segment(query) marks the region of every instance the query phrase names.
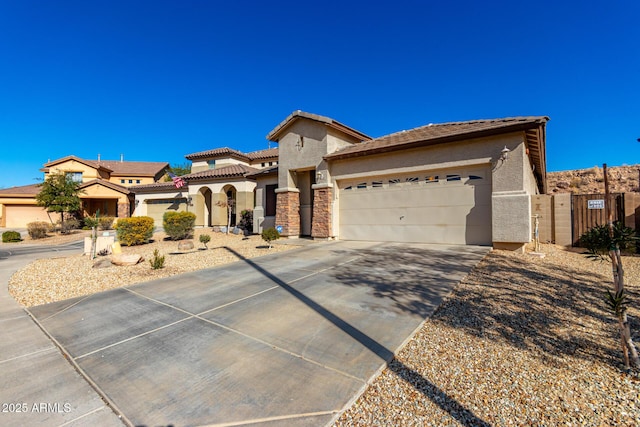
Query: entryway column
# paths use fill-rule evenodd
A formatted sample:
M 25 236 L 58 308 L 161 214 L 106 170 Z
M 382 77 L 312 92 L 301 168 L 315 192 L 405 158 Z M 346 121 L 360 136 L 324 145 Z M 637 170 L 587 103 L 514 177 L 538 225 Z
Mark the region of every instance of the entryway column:
M 299 191 L 291 191 L 294 189 L 288 188 L 283 189 L 276 189 L 276 217 L 275 222 L 276 226 L 282 226 L 281 236 L 298 237 L 300 234 L 300 196 Z
M 313 206 L 312 233 L 312 238 L 327 239 L 332 237 L 332 218 L 331 211 L 333 192 L 331 187 L 326 184 L 317 184 L 312 187 L 314 191 Z

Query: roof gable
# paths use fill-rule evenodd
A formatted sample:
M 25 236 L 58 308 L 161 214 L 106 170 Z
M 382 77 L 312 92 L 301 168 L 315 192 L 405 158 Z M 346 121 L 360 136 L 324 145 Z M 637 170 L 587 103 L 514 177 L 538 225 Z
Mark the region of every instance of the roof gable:
M 361 141 L 370 140 L 371 137 L 326 116 L 322 116 L 297 110 L 292 113 L 279 124 L 267 135 L 266 139 L 276 142 L 285 134 L 286 129 L 296 121 L 302 119 L 310 120 L 322 123 L 345 134 L 349 135 Z

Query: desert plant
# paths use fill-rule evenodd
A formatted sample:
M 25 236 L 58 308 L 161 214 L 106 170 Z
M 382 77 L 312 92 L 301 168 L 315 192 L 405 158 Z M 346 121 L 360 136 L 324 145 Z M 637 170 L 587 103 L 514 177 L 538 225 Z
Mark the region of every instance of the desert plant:
M 635 368 L 640 369 L 640 358 L 632 338 L 627 313 L 627 300 L 624 291 L 624 272 L 620 250 L 628 247 L 637 240 L 634 235 L 633 230 L 619 222 L 611 222 L 605 226 L 596 226 L 584 233 L 580 238 L 580 243 L 587 248 L 586 256 L 594 260 L 605 260 L 607 255 L 611 260 L 615 294 L 608 291 L 605 300 L 608 307 L 615 315 L 617 319 L 625 365 L 628 370 L 632 362 Z
M 193 236 L 196 216 L 194 213 L 188 212 L 166 212 L 163 216 L 163 227 L 166 234 L 173 240 L 179 240 L 189 238 Z
M 29 236 L 33 239 L 40 239 L 46 237 L 50 227 L 49 223 L 41 221 L 32 222 L 27 224 L 27 229 Z
M 274 227 L 269 227 L 271 228 L 264 229 L 261 234 L 262 239 L 268 243 L 268 246 L 270 250 L 271 248 L 271 242 L 280 238 L 280 234 L 279 233 Z
M 92 229 L 98 226 L 99 220 L 99 219 L 95 217 L 88 216 L 83 219 L 84 225 L 85 223 L 85 228 L 90 229 Z
M 98 223 L 97 225 L 100 230 L 110 230 L 113 228 L 113 224 L 115 220 L 115 218 L 111 216 L 104 216 L 98 218 Z
M 153 270 L 164 268 L 165 259 L 164 255 L 160 256 L 159 250 L 155 249 L 153 253 L 153 257 L 149 261 L 151 266 Z
M 140 217 L 120 218 L 115 226 L 118 240 L 125 246 L 139 245 L 140 244 L 148 243 L 153 234 L 154 228 L 154 222 L 153 218 L 145 216 Z
M 9 230 L 11 231 L 7 231 L 3 232 L 2 237 L 2 242 L 5 243 L 19 242 L 22 240 L 19 232 L 13 231 Z
M 56 223 L 56 224 L 58 228 L 62 234 L 68 234 L 71 230 L 75 230 L 80 228 L 80 221 L 74 217 L 69 217 L 68 219 L 64 220 L 64 219 Z
M 210 235 L 206 234 L 201 234 L 199 237 L 199 241 L 204 244 L 205 249 L 208 249 L 207 244 L 208 243 L 209 243 L 211 239 Z
M 253 211 L 251 210 L 244 210 L 240 212 L 241 218 L 238 224 L 238 227 L 244 230 L 246 234 L 251 233 L 253 229 Z

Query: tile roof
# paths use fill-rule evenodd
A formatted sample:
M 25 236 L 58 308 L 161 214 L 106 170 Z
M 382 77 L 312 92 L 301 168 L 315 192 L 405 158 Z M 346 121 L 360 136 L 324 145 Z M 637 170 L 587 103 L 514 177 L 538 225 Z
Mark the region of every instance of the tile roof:
M 276 147 L 277 148 L 272 148 L 246 153 L 246 156 L 251 160 L 259 160 L 273 158 L 277 158 L 278 156 L 278 148 Z
M 277 142 L 283 134 L 285 129 L 294 122 L 299 119 L 302 118 L 319 122 L 324 124 L 358 139 L 361 141 L 371 139 L 371 137 L 328 117 L 296 110 L 288 116 L 269 133 L 266 138 L 269 140 Z
M 101 179 L 94 179 L 83 183 L 78 187 L 81 189 L 97 184 L 114 190 L 120 192 L 124 194 L 129 194 L 130 192 L 128 188 L 112 182 Z
M 246 175 L 247 178 L 256 179 L 254 178 L 261 177 L 271 175 L 277 175 L 278 173 L 278 165 L 266 168 L 257 171 L 257 172 Z
M 255 151 L 246 153 L 226 147 L 223 147 L 189 154 L 184 157 L 190 160 L 195 160 L 207 158 L 224 157 L 230 157 L 235 158 L 249 162 L 257 160 L 272 158 L 278 158 L 278 148 L 273 148 Z
M 259 171 L 259 169 L 240 164 L 231 165 L 194 173 L 188 174 L 182 176 L 187 182 L 195 180 L 213 179 L 237 177 L 245 177 L 245 176 Z
M 41 184 L 30 184 L 32 185 L 19 186 L 9 187 L 11 188 L 0 189 L 0 196 L 6 197 L 11 196 L 31 196 L 35 195 L 39 193 L 41 188 L 40 187 Z
M 536 127 L 547 122 L 549 117 L 541 116 L 531 116 L 527 117 L 516 117 L 497 119 L 467 121 L 463 122 L 453 122 L 438 124 L 431 124 L 413 129 L 394 133 L 351 146 L 325 156 L 326 159 L 334 159 L 392 151 L 418 146 L 454 141 L 485 136 L 512 131 L 524 130 Z
M 97 161 L 84 159 L 71 155 L 44 164 L 43 171 L 47 171 L 51 167 L 69 160 L 74 160 L 96 169 L 104 169 L 108 171 L 113 175 L 120 176 L 128 176 L 132 175 L 141 176 L 149 176 L 153 177 L 162 172 L 170 165 L 166 162 L 150 162 L 130 161 L 108 160 L 101 160 Z
M 149 184 L 137 185 L 128 187 L 129 190 L 134 193 L 154 192 L 157 191 L 162 192 L 172 190 L 179 190 L 183 189 L 186 191 L 188 188 L 188 186 L 182 187 L 181 189 L 177 189 L 172 181 L 167 182 L 160 182 Z
M 246 154 L 241 152 L 237 150 L 225 147 L 218 148 L 189 154 L 185 156 L 188 160 L 192 160 L 206 158 L 218 157 L 223 156 L 238 157 L 244 160 L 248 160 Z

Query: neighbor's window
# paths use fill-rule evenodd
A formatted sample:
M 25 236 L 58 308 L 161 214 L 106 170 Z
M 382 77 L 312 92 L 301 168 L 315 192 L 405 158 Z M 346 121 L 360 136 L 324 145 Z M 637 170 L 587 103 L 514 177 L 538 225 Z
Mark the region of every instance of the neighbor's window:
M 276 195 L 275 191 L 278 185 L 274 184 L 275 185 L 266 185 L 265 190 L 265 216 L 276 216 Z
M 215 169 L 215 163 L 216 163 L 215 159 L 213 160 L 209 160 L 207 161 L 208 167 L 208 169 Z
M 446 181 L 459 181 L 461 180 L 461 176 L 458 174 L 450 174 L 452 175 L 447 175 Z
M 67 171 L 66 176 L 70 178 L 73 182 L 80 183 L 82 182 L 82 172 L 68 172 Z

